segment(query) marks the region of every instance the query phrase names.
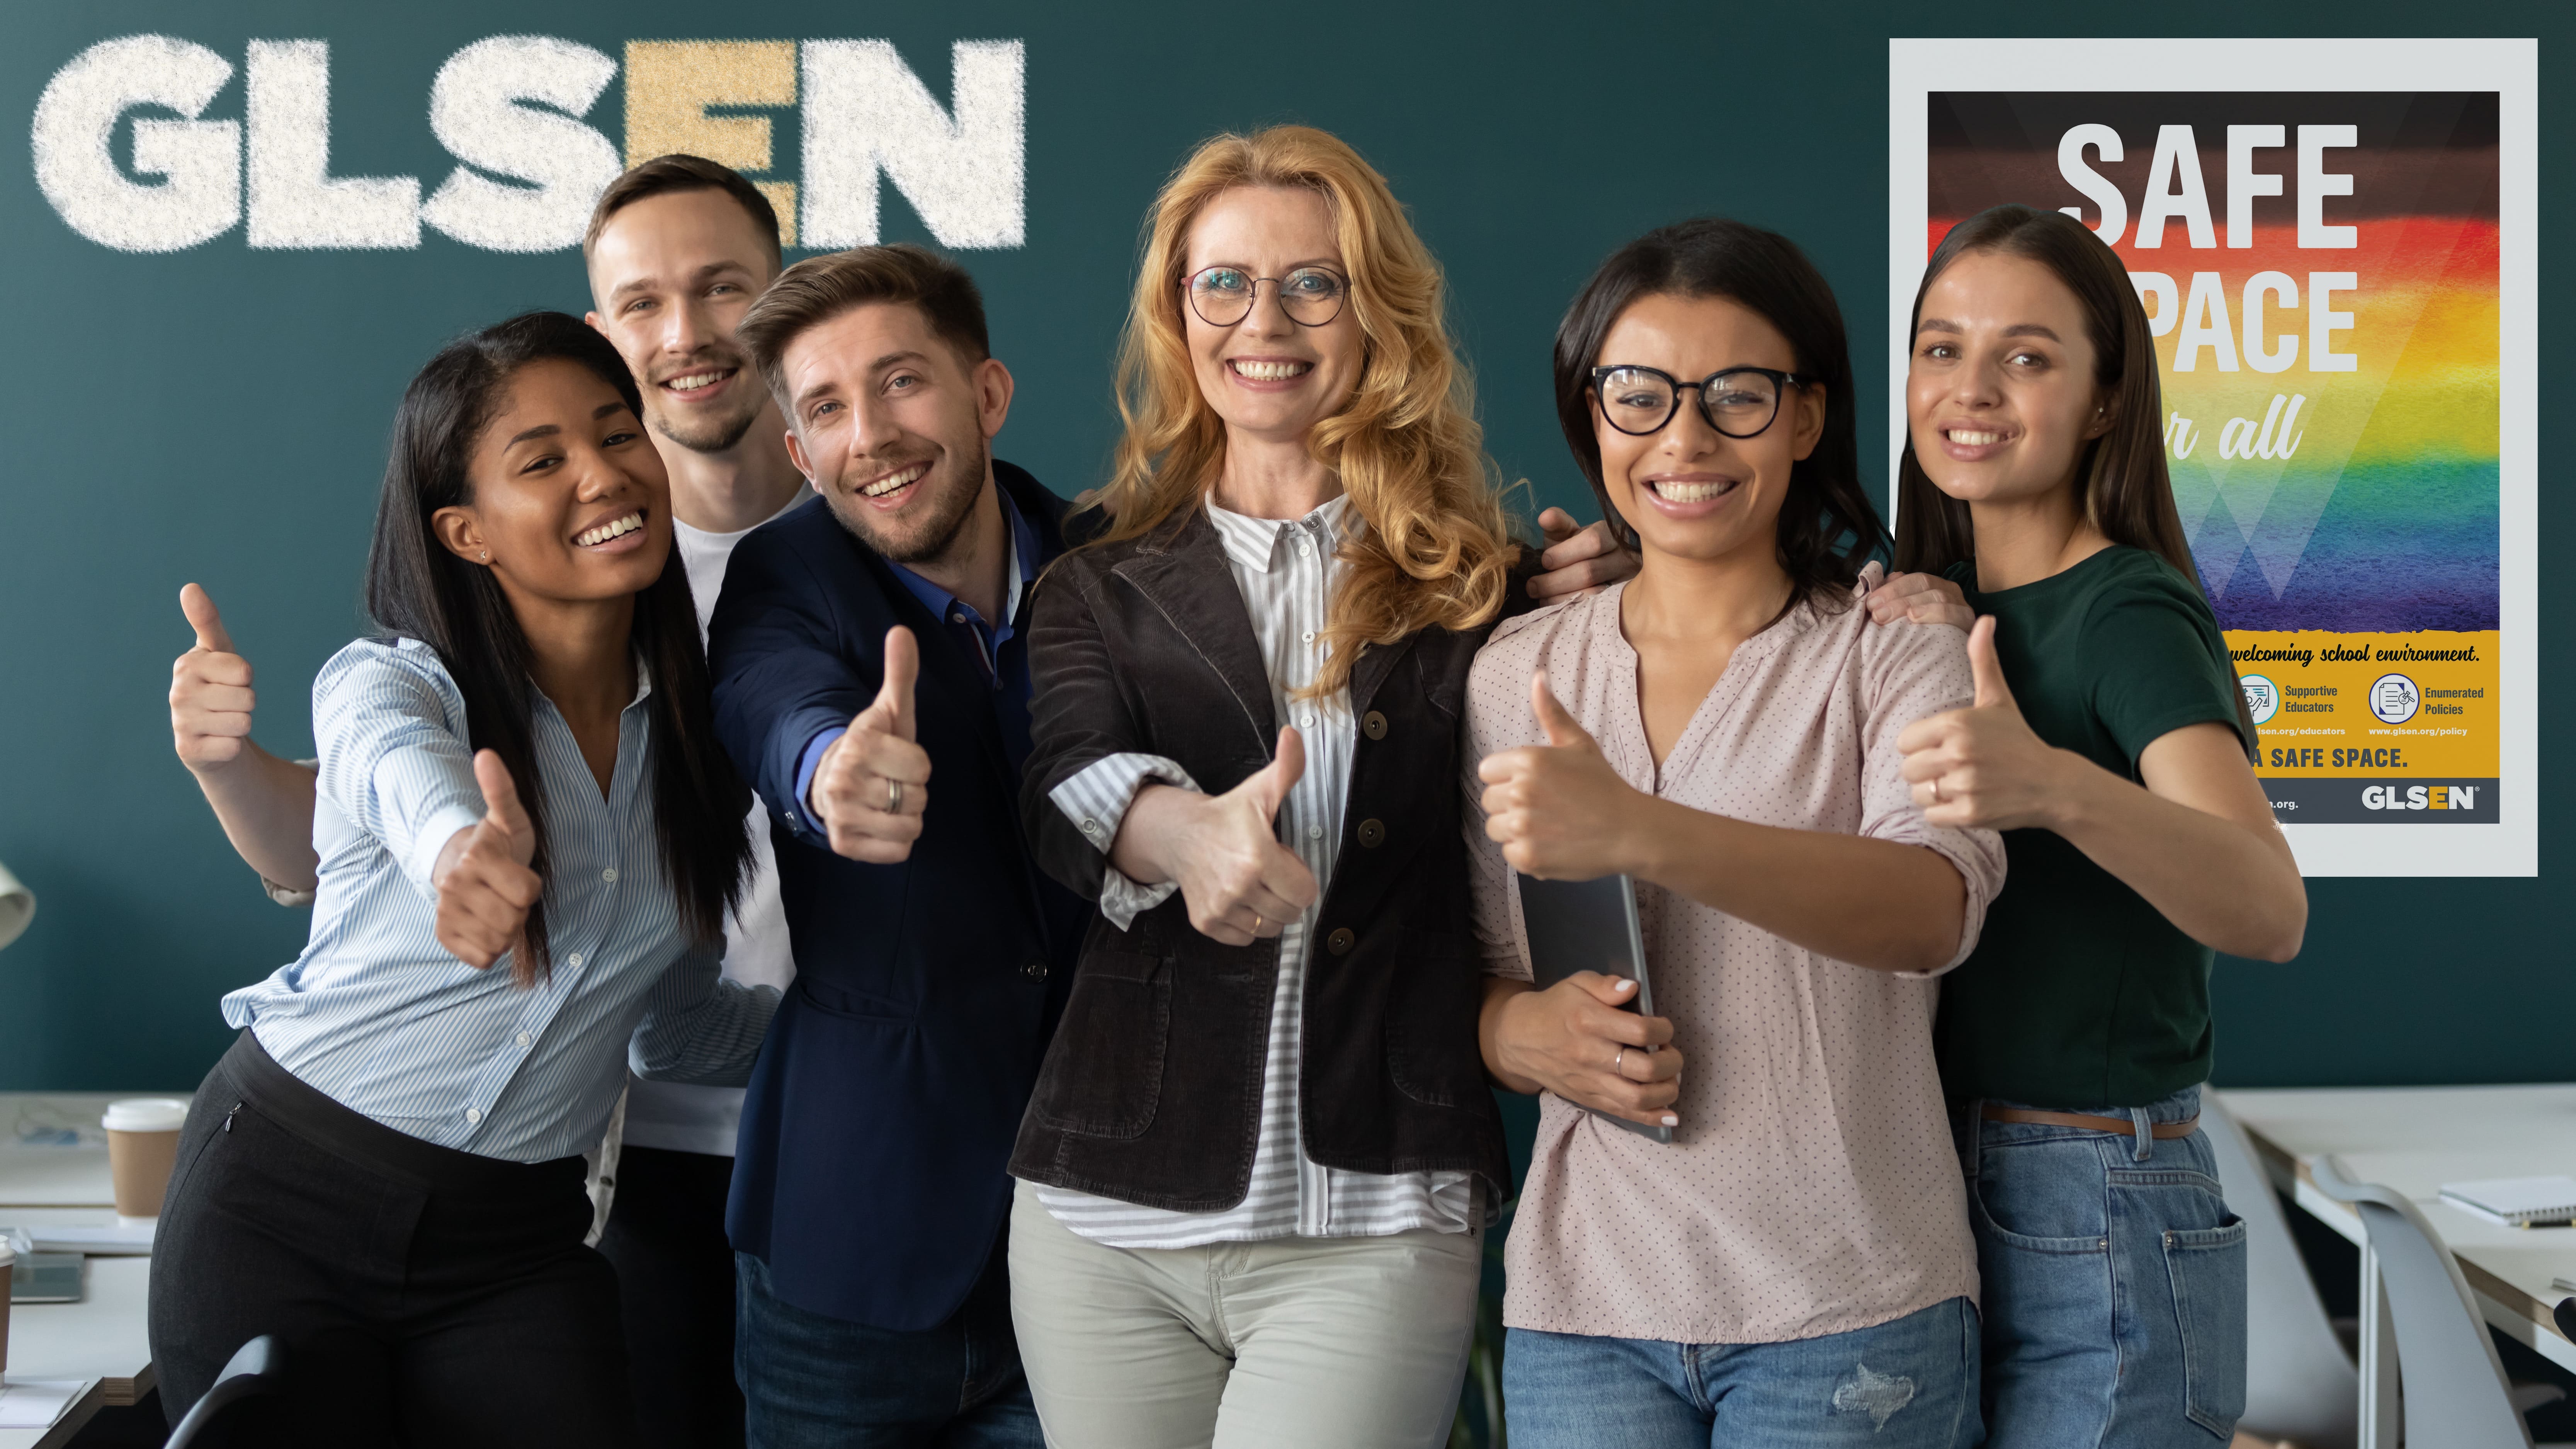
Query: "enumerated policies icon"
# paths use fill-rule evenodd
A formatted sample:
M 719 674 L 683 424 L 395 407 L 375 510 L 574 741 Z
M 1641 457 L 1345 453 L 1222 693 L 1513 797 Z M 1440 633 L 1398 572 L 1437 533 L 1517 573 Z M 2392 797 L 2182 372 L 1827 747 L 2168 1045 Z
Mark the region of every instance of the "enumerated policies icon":
M 207 243 L 242 225 L 249 247 L 275 249 L 401 249 L 419 247 L 424 226 L 471 246 L 502 252 L 546 252 L 578 245 L 594 199 L 628 163 L 675 150 L 701 154 L 757 177 L 774 170 L 769 117 L 707 114 L 708 108 L 797 108 L 801 175 L 763 181 L 793 245 L 837 249 L 878 241 L 880 178 L 893 184 L 939 243 L 952 248 L 1018 248 L 1025 237 L 1025 53 L 1020 40 L 956 41 L 951 48 L 951 100 L 944 106 L 887 40 L 639 41 L 626 45 L 624 152 L 586 118 L 621 68 L 621 60 L 574 41 L 531 35 L 494 36 L 460 48 L 439 67 L 427 98 L 429 130 L 459 164 L 424 197 L 421 177 L 331 175 L 331 45 L 320 39 L 250 40 L 245 48 L 239 120 L 209 115 L 237 70 L 231 59 L 201 44 L 160 34 L 101 40 L 55 72 L 34 110 L 31 138 L 35 178 L 51 206 L 79 236 L 125 252 L 171 252 Z M 130 119 L 128 155 L 116 155 L 118 128 Z

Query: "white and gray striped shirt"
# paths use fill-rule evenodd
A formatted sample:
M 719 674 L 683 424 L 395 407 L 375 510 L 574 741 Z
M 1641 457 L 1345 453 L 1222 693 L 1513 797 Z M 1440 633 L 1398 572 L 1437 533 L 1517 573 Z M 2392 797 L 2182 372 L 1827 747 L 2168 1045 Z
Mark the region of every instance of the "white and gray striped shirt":
M 1283 929 L 1250 1188 L 1241 1204 L 1213 1213 L 1174 1212 L 1046 1185 L 1035 1189 L 1051 1215 L 1081 1236 L 1120 1248 L 1174 1248 L 1291 1236 L 1362 1238 L 1425 1228 L 1466 1233 L 1476 1224 L 1478 1205 L 1471 1175 L 1455 1171 L 1380 1175 L 1325 1168 L 1305 1157 L 1299 1135 L 1303 983 L 1316 905 Z M 1278 721 L 1298 728 L 1305 746 L 1306 769 L 1283 803 L 1276 827 L 1327 890 L 1337 859 L 1355 745 L 1348 689 L 1321 698 L 1293 698 L 1316 677 L 1330 598 L 1346 570 L 1337 545 L 1357 524 L 1346 497 L 1336 497 L 1296 522 L 1256 519 L 1207 505 L 1262 651 Z M 1107 757 L 1060 784 L 1050 796 L 1105 854 L 1137 789 L 1150 780 L 1199 790 L 1177 761 L 1132 751 Z M 1100 909 L 1120 929 L 1173 893 L 1173 883 L 1144 887 L 1112 868 L 1105 869 Z
M 538 778 L 547 818 L 549 866 L 544 892 L 552 968 L 531 990 L 514 985 L 507 957 L 486 971 L 468 967 L 437 942 L 431 870 L 446 841 L 484 815 L 461 695 L 432 648 L 410 639 L 351 643 L 326 664 L 313 685 L 314 730 L 320 756 L 314 835 L 321 869 L 311 937 L 297 961 L 222 1000 L 227 1023 L 250 1028 L 269 1055 L 298 1078 L 372 1120 L 440 1146 L 525 1163 L 577 1155 L 599 1141 L 631 1061 L 635 1070 L 668 1080 L 742 1084 L 780 993 L 718 979 L 719 944 L 688 941 L 659 859 L 652 792 L 650 679 L 639 660 L 637 695 L 622 713 L 611 791 L 604 800 L 565 720 L 540 693 L 532 722 Z

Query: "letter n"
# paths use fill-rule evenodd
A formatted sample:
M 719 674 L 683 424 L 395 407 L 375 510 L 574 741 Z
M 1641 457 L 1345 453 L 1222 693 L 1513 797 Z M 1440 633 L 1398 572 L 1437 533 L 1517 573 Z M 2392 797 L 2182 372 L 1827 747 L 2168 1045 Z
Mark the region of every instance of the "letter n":
M 879 241 L 878 180 L 880 172 L 900 190 L 938 243 L 956 248 L 1015 248 L 1025 241 L 1025 55 L 1021 41 L 958 41 L 952 47 L 952 105 L 945 111 L 889 41 L 814 40 L 803 42 L 803 245 L 819 249 L 872 245 Z

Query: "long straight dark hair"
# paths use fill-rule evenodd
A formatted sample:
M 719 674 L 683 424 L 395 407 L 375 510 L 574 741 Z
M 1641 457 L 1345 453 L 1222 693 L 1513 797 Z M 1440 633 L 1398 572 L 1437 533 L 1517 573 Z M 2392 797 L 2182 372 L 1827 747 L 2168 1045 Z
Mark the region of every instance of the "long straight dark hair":
M 1933 253 L 1912 308 L 1906 344 L 1911 350 L 1928 288 L 1957 258 L 1977 250 L 2025 258 L 2047 267 L 2075 297 L 2085 315 L 2087 334 L 2095 352 L 2095 384 L 2110 394 L 2111 427 L 2078 457 L 2073 482 L 2088 520 L 2111 542 L 2155 554 L 2206 598 L 2172 492 L 2164 439 L 2159 364 L 2144 308 L 2117 254 L 2073 216 L 2019 204 L 2002 204 L 1954 225 Z M 1970 505 L 1939 490 L 1919 463 L 1908 427 L 1897 465 L 1899 504 L 1894 557 L 1897 570 L 1941 573 L 1976 556 Z M 2240 686 L 2236 701 L 2240 736 L 2250 758 L 2258 756 L 2258 734 Z M 2232 660 L 2221 660 L 2230 677 L 2236 678 Z
M 1616 511 L 1603 479 L 1590 378 L 1607 334 L 1627 307 L 1646 296 L 1725 297 L 1764 317 L 1790 343 L 1799 373 L 1825 388 L 1826 406 L 1823 433 L 1808 457 L 1794 464 L 1777 524 L 1778 559 L 1791 580 L 1790 607 L 1822 590 L 1849 590 L 1865 560 L 1887 540 L 1886 530 L 1859 483 L 1855 404 L 1846 330 L 1831 287 L 1795 244 L 1776 233 L 1726 218 L 1701 218 L 1656 228 L 1608 257 L 1570 307 L 1555 336 L 1554 377 L 1561 428 L 1613 531 L 1633 550 L 1636 533 Z
M 2111 427 L 2079 456 L 2073 479 L 2088 520 L 2113 542 L 2157 554 L 2197 587 L 2200 582 L 2172 493 L 2164 443 L 2159 367 L 2148 319 L 2118 255 L 2079 221 L 2062 213 L 2009 203 L 1979 213 L 1953 227 L 1934 251 L 1915 299 L 1906 340 L 1911 349 L 1928 289 L 1952 263 L 1970 252 L 1992 252 L 2028 259 L 2048 268 L 2079 301 L 2095 356 L 2095 382 L 2110 395 Z M 1898 570 L 1938 573 L 1975 557 L 1970 508 L 1934 485 L 1916 457 L 1909 427 L 1897 463 L 1899 504 L 1895 557 Z
M 425 365 L 407 388 L 395 421 L 364 586 L 369 614 L 387 635 L 417 639 L 435 650 L 465 701 L 471 746 L 493 750 L 512 775 L 536 835 L 533 870 L 550 879 L 545 797 L 537 767 L 532 728 L 538 693 L 529 673 L 531 650 L 520 622 L 490 570 L 461 560 L 437 540 L 430 521 L 438 510 L 474 501 L 470 462 L 479 437 L 503 403 L 512 377 L 532 363 L 553 358 L 577 363 L 607 383 L 641 419 L 640 393 L 617 351 L 595 331 L 567 313 L 541 311 L 523 314 L 451 342 Z M 675 546 L 659 578 L 636 596 L 632 643 L 650 674 L 648 754 L 659 860 L 684 930 L 701 943 L 717 940 L 752 854 L 745 823 L 751 797 L 716 741 L 712 725 L 711 682 L 683 560 Z M 530 909 L 511 972 L 526 987 L 551 969 L 543 899 Z

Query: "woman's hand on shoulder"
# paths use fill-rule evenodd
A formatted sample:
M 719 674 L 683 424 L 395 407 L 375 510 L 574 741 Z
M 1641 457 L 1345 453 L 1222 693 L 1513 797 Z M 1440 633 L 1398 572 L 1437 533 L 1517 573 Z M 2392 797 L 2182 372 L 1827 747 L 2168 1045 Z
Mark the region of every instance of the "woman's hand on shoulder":
M 1515 870 L 1543 878 L 1580 880 L 1638 871 L 1641 814 L 1652 802 L 1618 775 L 1594 741 L 1555 698 L 1541 669 L 1532 678 L 1532 707 L 1549 744 L 1494 752 L 1479 763 L 1486 835 L 1503 846 L 1504 858 Z
M 535 843 L 534 832 L 508 771 L 494 751 L 482 750 L 475 755 L 475 772 L 487 806 L 481 822 L 457 832 L 443 847 L 431 873 L 437 897 L 434 933 L 440 944 L 476 970 L 487 969 L 518 944 L 527 915 L 541 894 L 542 881 L 530 867 Z
M 1867 590 L 1863 600 L 1872 623 L 1950 624 L 1964 631 L 1972 629 L 1976 616 L 1958 583 L 1930 573 L 1908 572 L 1890 575 Z M 1875 560 L 1864 568 L 1865 579 L 1882 567 Z
M 1511 989 L 1493 998 L 1486 1046 L 1493 1074 L 1521 1090 L 1545 1090 L 1573 1103 L 1648 1125 L 1676 1126 L 1682 1054 L 1674 1047 L 1671 1020 L 1624 1009 L 1635 998 L 1635 981 L 1588 971 L 1575 974 L 1544 990 Z
M 1549 508 L 1537 520 L 1548 545 L 1538 560 L 1543 571 L 1530 579 L 1527 586 L 1531 598 L 1542 601 L 1574 596 L 1624 581 L 1639 571 L 1638 558 L 1617 542 L 1604 521 L 1582 527 L 1562 508 Z
M 2082 760 L 2047 744 L 2027 724 L 2005 681 L 1993 643 L 1997 623 L 1991 616 L 1977 620 L 1969 634 L 1968 651 L 1976 685 L 1973 704 L 1925 718 L 1904 729 L 1897 742 L 1903 755 L 1902 774 L 1927 823 L 1948 828 L 2010 829 L 2052 826 L 2067 764 Z

